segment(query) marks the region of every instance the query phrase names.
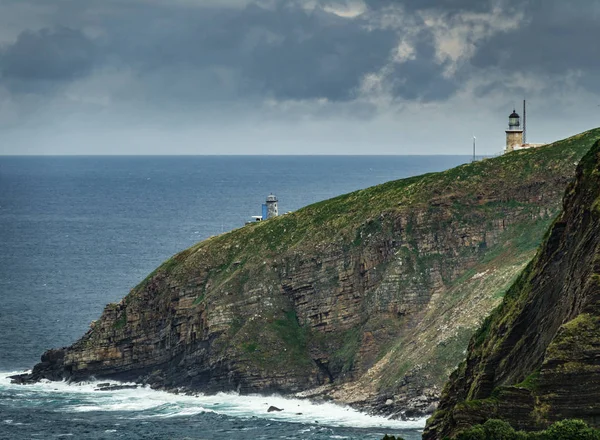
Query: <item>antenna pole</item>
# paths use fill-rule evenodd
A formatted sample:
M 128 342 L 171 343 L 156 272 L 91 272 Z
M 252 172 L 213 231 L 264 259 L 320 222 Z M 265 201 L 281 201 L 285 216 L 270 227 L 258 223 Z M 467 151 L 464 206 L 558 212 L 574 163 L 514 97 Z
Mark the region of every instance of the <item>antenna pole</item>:
M 527 139 L 526 134 L 527 136 L 526 129 L 526 101 L 524 98 L 523 103 L 523 144 L 525 144 L 527 143 Z
M 473 157 L 472 161 L 475 162 L 476 158 L 476 138 L 477 137 L 473 136 Z

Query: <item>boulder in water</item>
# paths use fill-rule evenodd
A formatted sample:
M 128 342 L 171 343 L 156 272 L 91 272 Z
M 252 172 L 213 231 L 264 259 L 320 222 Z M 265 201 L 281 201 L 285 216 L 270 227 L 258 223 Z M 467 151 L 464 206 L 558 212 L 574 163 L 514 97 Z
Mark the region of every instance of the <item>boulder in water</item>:
M 108 386 L 107 386 L 95 389 L 95 391 L 115 391 L 127 389 L 135 389 L 139 387 L 136 385 L 110 385 Z

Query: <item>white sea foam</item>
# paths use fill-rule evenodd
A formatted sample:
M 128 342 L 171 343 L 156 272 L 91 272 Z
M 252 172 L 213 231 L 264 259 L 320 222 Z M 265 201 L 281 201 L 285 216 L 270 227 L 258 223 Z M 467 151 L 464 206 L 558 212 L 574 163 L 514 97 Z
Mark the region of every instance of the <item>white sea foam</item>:
M 46 381 L 26 386 L 10 384 L 9 376 L 19 373 L 0 373 L 0 389 L 18 391 L 23 398 L 42 402 L 46 399 L 60 399 L 63 403 L 56 410 L 78 413 L 94 411 L 121 412 L 129 412 L 128 418 L 152 418 L 188 416 L 209 412 L 240 418 L 258 417 L 271 420 L 332 426 L 341 426 L 363 428 L 421 429 L 425 423 L 425 419 L 410 421 L 389 420 L 383 417 L 371 416 L 347 407 L 330 403 L 313 403 L 307 400 L 294 399 L 278 396 L 240 395 L 233 393 L 221 393 L 214 395 L 189 396 L 158 391 L 145 387 L 130 389 L 103 391 L 97 391 L 98 382 L 91 382 L 72 384 L 65 382 L 52 382 Z M 284 411 L 267 413 L 269 406 L 274 406 Z

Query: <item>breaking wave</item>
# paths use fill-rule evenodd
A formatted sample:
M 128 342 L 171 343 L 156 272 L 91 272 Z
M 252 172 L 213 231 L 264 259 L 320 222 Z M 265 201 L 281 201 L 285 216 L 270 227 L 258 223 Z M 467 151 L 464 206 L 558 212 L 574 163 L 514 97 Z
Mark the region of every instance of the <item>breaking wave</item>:
M 425 423 L 425 419 L 410 421 L 391 420 L 383 417 L 367 415 L 348 407 L 329 403 L 314 403 L 307 400 L 288 398 L 279 396 L 241 395 L 234 393 L 219 393 L 215 395 L 186 395 L 153 390 L 147 387 L 139 387 L 134 389 L 102 390 L 98 387 L 100 382 L 95 381 L 76 383 L 43 381 L 33 385 L 21 385 L 11 384 L 9 376 L 22 372 L 0 373 L 0 401 L 9 394 L 11 405 L 22 407 L 42 407 L 47 410 L 75 413 L 106 412 L 129 413 L 128 418 L 137 419 L 167 418 L 211 413 L 244 419 L 257 418 L 275 421 L 334 427 L 408 429 L 422 429 Z M 271 405 L 283 410 L 279 412 L 266 412 Z M 100 381 L 114 385 L 123 385 L 123 383 Z

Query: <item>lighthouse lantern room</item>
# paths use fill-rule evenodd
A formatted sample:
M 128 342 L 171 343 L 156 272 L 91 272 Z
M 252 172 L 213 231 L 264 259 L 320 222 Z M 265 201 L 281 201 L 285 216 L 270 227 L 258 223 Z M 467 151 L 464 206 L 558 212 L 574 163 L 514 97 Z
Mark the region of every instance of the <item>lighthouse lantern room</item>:
M 508 128 L 506 131 L 506 143 L 505 152 L 509 152 L 522 148 L 523 144 L 523 128 L 521 127 L 519 115 L 514 109 L 511 115 L 510 113 L 509 120 Z

